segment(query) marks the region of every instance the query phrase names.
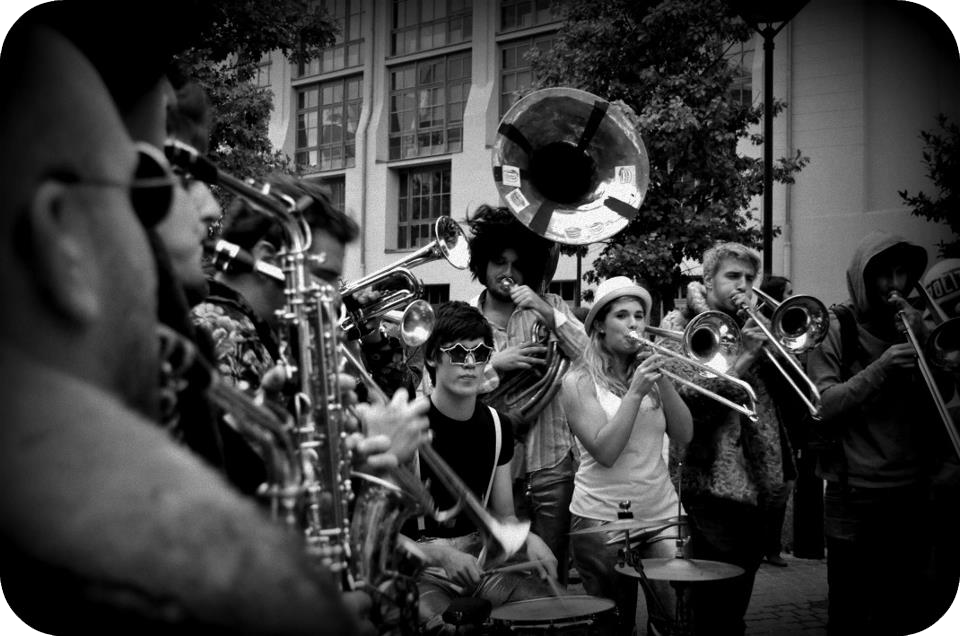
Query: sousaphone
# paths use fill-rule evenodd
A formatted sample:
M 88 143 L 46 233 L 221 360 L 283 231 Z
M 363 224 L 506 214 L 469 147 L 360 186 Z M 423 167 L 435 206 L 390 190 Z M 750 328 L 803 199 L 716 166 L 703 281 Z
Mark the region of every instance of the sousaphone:
M 536 90 L 517 101 L 501 120 L 492 155 L 493 172 L 499 194 L 512 213 L 528 228 L 549 240 L 568 245 L 584 245 L 604 240 L 621 231 L 637 214 L 649 185 L 649 163 L 645 147 L 637 130 L 633 111 L 622 102 L 612 103 L 582 90 L 561 87 Z
M 492 154 L 493 173 L 500 196 L 514 216 L 532 231 L 556 243 L 572 245 L 585 245 L 607 239 L 622 230 L 636 216 L 646 193 L 649 181 L 649 163 L 646 151 L 636 127 L 634 113 L 622 102 L 612 103 L 585 91 L 564 87 L 542 89 L 529 94 L 514 104 L 501 121 Z M 500 386 L 484 398 L 485 402 L 521 421 L 533 421 L 556 394 L 570 361 L 543 323 L 536 323 L 533 339 L 548 348 L 544 365 L 509 373 L 502 377 Z M 548 267 L 549 279 L 555 271 L 559 249 L 553 249 Z

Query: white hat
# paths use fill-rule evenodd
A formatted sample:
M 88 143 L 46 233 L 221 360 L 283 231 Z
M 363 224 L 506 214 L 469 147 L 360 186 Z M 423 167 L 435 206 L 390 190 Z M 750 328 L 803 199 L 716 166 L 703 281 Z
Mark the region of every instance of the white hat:
M 923 278 L 923 285 L 932 298 L 949 318 L 960 317 L 960 258 L 951 258 L 939 261 L 931 266 Z
M 594 295 L 595 301 L 584 321 L 585 330 L 590 335 L 594 320 L 598 312 L 612 301 L 622 297 L 635 297 L 639 299 L 644 307 L 645 314 L 649 315 L 652 302 L 649 292 L 626 276 L 618 276 L 603 281 L 597 288 Z

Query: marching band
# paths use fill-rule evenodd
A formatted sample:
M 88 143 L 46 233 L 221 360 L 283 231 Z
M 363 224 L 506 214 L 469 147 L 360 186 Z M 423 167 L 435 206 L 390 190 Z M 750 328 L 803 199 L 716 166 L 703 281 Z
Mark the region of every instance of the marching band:
M 23 620 L 45 631 L 388 634 L 635 633 L 641 589 L 647 634 L 743 634 L 755 575 L 764 556 L 762 508 L 796 478 L 797 425 L 819 432 L 818 475 L 824 480 L 831 633 L 907 633 L 931 624 L 958 572 L 955 545 L 938 536 L 891 565 L 888 546 L 954 503 L 960 440 L 955 424 L 956 321 L 935 299 L 950 295 L 953 270 L 925 280 L 927 252 L 904 238 L 879 231 L 861 240 L 847 274 L 850 302 L 829 308 L 809 295 L 774 300 L 758 291 L 764 273 L 757 252 L 741 243 L 719 243 L 702 254 L 703 276 L 688 286 L 686 303 L 654 325 L 655 303 L 636 272 L 602 281 L 584 318 L 547 289 L 560 245 L 584 245 L 610 238 L 640 212 L 650 176 L 647 154 L 628 107 L 569 87 L 535 91 L 515 104 L 501 121 L 491 163 L 503 206 L 482 205 L 461 224 L 441 216 L 429 245 L 358 281 L 342 281 L 343 253 L 361 229 L 314 184 L 278 175 L 256 185 L 223 171 L 203 156 L 203 134 L 186 134 L 175 91 L 164 76 L 126 104 L 111 101 L 116 88 L 57 14 L 37 10 L 16 26 L 4 46 L 2 63 L 4 152 L 3 257 L 3 414 L 2 583 L 7 599 Z M 470 301 L 427 305 L 413 268 L 438 259 L 471 272 L 480 292 Z M 178 244 L 210 208 L 210 186 L 234 196 L 215 245 L 199 235 Z M 570 571 L 581 577 L 585 595 L 571 592 Z M 61 86 L 59 98 L 46 97 L 43 81 Z M 910 584 L 892 596 L 890 577 Z M 912 612 L 895 612 L 907 593 Z M 577 224 L 584 209 L 595 223 Z

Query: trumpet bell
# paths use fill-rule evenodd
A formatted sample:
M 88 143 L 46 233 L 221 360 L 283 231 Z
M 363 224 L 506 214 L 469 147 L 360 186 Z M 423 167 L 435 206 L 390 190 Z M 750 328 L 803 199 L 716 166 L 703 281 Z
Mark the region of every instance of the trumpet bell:
M 727 315 L 719 311 L 709 310 L 696 315 L 685 328 L 682 339 L 684 351 L 692 358 L 719 373 L 727 373 L 741 352 L 741 332 L 735 321 Z
M 427 301 L 419 299 L 410 303 L 403 312 L 400 320 L 399 329 L 400 338 L 406 346 L 414 348 L 421 346 L 427 341 L 434 328 L 436 319 L 434 310 Z
M 619 232 L 636 216 L 648 189 L 649 165 L 647 153 L 636 127 L 633 112 L 623 103 L 611 103 L 591 93 L 571 88 L 547 88 L 530 93 L 514 104 L 500 122 L 492 156 L 492 166 L 498 192 L 513 214 L 532 231 L 554 242 L 573 245 L 583 245 L 603 240 Z
M 812 296 L 806 295 L 796 295 L 787 298 L 777 307 L 771 319 L 772 332 L 784 348 L 796 354 L 804 352 L 817 346 L 826 337 L 830 323 L 827 308 L 821 301 Z
M 459 224 L 450 217 L 442 216 L 437 221 L 434 228 L 438 249 L 445 260 L 456 269 L 465 269 L 469 262 L 469 243 Z

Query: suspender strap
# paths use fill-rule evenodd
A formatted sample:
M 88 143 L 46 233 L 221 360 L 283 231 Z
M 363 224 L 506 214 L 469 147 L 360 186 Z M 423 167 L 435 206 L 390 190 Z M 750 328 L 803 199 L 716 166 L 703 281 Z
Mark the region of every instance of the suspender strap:
M 492 468 L 487 488 L 482 502 L 485 508 L 487 506 L 497 468 L 497 464 L 501 450 L 502 444 L 502 438 L 501 423 L 498 411 L 492 407 L 488 407 L 493 419 L 495 435 L 495 444 Z

